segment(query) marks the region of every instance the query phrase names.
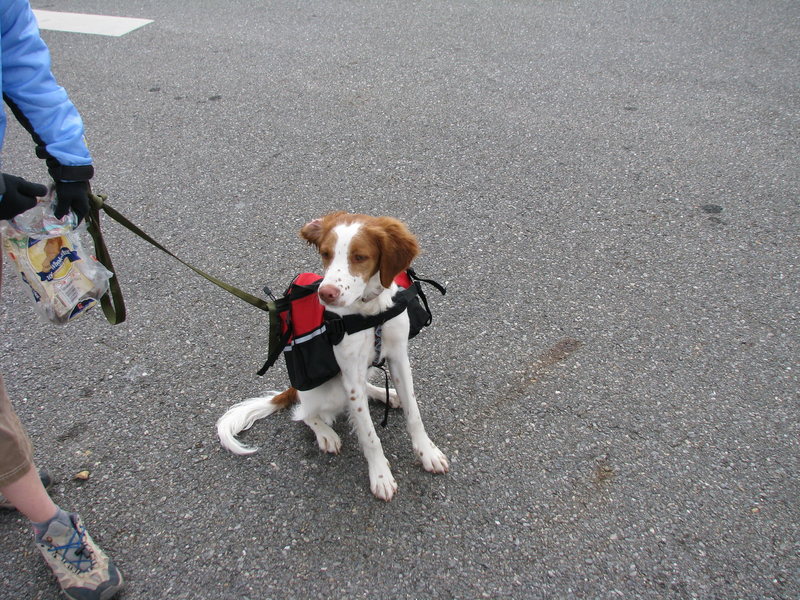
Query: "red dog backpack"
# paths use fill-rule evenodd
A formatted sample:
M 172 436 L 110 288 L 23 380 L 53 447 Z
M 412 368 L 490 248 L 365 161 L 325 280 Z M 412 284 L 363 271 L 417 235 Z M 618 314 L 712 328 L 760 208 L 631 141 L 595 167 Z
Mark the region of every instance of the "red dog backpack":
M 393 305 L 382 313 L 373 316 L 353 315 L 340 316 L 324 309 L 316 292 L 323 277 L 313 273 L 303 273 L 297 276 L 288 287 L 282 298 L 269 302 L 270 326 L 268 359 L 258 374 L 263 375 L 277 360 L 281 353 L 284 355 L 291 384 L 298 390 L 308 390 L 318 386 L 336 375 L 340 371 L 332 347 L 341 341 L 345 333 L 349 334 L 379 326 L 408 309 L 410 321 L 409 339 L 413 337 L 432 322 L 432 316 L 420 282 L 430 283 L 444 295 L 446 289 L 437 282 L 418 278 L 411 268 L 394 279 L 401 289 L 395 296 Z

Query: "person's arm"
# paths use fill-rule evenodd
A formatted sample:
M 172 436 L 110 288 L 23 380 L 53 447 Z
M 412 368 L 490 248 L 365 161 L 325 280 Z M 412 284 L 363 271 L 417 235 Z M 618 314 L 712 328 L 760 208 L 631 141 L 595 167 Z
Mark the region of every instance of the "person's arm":
M 49 171 L 56 183 L 56 195 L 60 196 L 56 213 L 64 213 L 71 207 L 82 217 L 88 209 L 88 181 L 94 174 L 91 156 L 84 140 L 84 127 L 81 117 L 65 91 L 56 81 L 52 73 L 49 50 L 39 34 L 37 23 L 27 0 L 12 0 L 7 2 L 0 16 L 0 57 L 3 98 L 18 121 L 28 130 L 36 144 L 36 155 L 46 160 Z

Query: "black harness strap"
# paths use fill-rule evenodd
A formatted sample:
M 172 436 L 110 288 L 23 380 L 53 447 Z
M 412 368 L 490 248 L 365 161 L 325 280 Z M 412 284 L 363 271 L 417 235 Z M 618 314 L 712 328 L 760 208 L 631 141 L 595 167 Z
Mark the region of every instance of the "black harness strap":
M 428 283 L 437 289 L 442 295 L 446 295 L 446 288 L 437 282 L 431 279 L 426 279 L 418 277 L 416 273 L 413 269 L 409 268 L 407 272 L 409 276 L 414 282 L 414 287 L 418 288 L 419 296 L 425 311 L 428 315 L 427 319 L 423 325 L 425 327 L 429 326 L 432 322 L 432 313 L 429 307 L 427 298 L 419 282 Z
M 408 268 L 406 271 L 412 280 L 417 281 L 423 282 L 431 285 L 437 289 L 442 295 L 446 295 L 446 288 L 434 280 L 430 279 L 420 278 L 412 268 Z
M 378 314 L 369 316 L 353 314 L 342 316 L 326 310 L 324 314 L 328 338 L 332 344 L 336 345 L 342 341 L 345 333 L 350 334 L 380 326 L 405 311 L 413 298 L 421 292 L 420 285 L 415 281 L 412 286 L 397 293 L 393 299 L 394 303 L 389 309 Z

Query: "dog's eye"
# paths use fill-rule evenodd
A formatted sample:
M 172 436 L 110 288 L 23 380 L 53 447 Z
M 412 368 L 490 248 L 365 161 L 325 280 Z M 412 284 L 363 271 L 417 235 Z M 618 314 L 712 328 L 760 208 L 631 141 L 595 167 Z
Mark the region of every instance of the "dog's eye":
M 330 252 L 328 251 L 320 251 L 320 255 L 323 260 L 330 260 L 331 256 Z
M 356 263 L 360 263 L 364 262 L 368 260 L 368 257 L 364 255 L 355 255 L 353 258 Z

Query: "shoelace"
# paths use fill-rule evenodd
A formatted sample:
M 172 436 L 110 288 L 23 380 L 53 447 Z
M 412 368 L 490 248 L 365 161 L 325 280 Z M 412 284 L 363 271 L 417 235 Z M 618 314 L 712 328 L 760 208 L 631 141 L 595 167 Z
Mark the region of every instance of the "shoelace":
M 50 545 L 52 546 L 47 550 L 58 557 L 61 551 L 60 558 L 78 572 L 84 572 L 90 570 L 93 565 L 92 556 L 91 552 L 88 552 L 84 542 L 85 530 L 82 526 L 81 530 L 75 529 L 68 542 L 61 546 Z M 74 550 L 75 559 L 70 559 L 67 554 L 69 550 Z M 88 562 L 88 566 L 83 565 Z

